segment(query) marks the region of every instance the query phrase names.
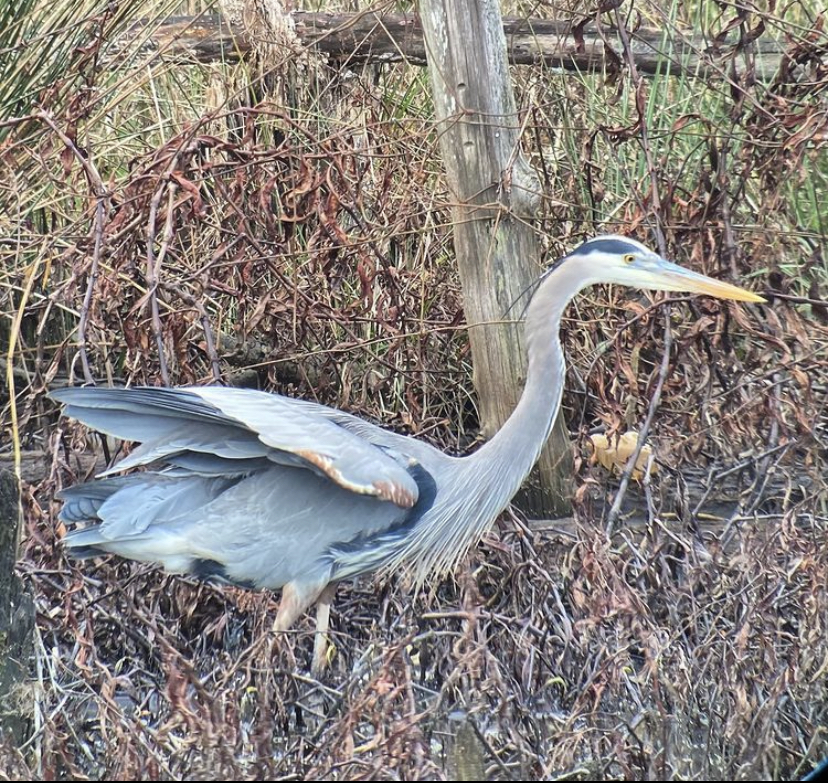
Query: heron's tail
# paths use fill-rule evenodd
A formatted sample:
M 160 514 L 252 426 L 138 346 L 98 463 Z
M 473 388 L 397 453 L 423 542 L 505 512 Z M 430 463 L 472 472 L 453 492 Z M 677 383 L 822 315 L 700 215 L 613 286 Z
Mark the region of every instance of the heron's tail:
M 85 523 L 82 528 L 68 533 L 64 540 L 67 552 L 71 557 L 84 558 L 106 553 L 112 553 L 138 560 L 163 562 L 171 570 L 183 570 L 180 561 L 183 550 L 194 545 L 186 531 L 192 518 L 239 480 L 234 478 L 219 478 L 186 474 L 181 470 L 170 469 L 160 472 L 149 471 L 105 478 L 64 489 L 57 496 L 65 502 L 59 518 L 69 524 Z
M 120 490 L 132 485 L 141 479 L 140 475 L 108 478 L 77 485 L 59 491 L 55 497 L 65 502 L 59 514 L 59 520 L 69 524 L 86 523 L 87 527 L 69 532 L 64 539 L 64 546 L 69 557 L 81 559 L 98 556 L 106 552 L 97 545 L 105 544 L 107 539 L 102 532 L 102 518 L 99 514 L 101 507 Z

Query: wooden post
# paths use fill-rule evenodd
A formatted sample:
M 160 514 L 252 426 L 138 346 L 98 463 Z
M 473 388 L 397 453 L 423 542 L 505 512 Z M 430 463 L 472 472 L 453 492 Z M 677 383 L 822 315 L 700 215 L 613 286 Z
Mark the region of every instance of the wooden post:
M 420 0 L 420 10 L 441 145 L 453 206 L 455 249 L 462 283 L 474 365 L 474 383 L 479 397 L 483 434 L 491 437 L 515 408 L 525 379 L 526 358 L 521 324 L 503 322 L 518 317 L 525 299 L 519 299 L 539 273 L 540 246 L 528 221 L 536 216 L 541 183 L 524 158 L 519 147 L 520 127 L 506 58 L 506 44 L 497 0 Z M 529 513 L 560 517 L 570 513 L 572 453 L 566 430 L 559 416 L 533 479 L 519 498 L 519 504 Z

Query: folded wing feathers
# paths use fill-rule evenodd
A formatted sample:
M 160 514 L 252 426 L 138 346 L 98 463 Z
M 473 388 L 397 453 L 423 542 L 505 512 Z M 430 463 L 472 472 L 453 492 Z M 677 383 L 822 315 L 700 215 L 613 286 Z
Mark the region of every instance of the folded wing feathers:
M 327 417 L 315 414 L 311 408 L 288 398 L 249 390 L 218 387 L 190 387 L 177 389 L 153 388 L 114 389 L 96 388 L 68 388 L 51 392 L 53 398 L 67 405 L 65 413 L 107 434 L 144 443 L 106 475 L 163 458 L 175 464 L 177 456 L 196 452 L 228 459 L 255 460 L 263 456 L 276 463 L 307 467 L 322 473 L 341 486 L 356 493 L 375 496 L 404 508 L 414 507 L 419 488 L 407 469 L 414 461 L 405 456 L 376 446 Z
M 140 535 L 159 519 L 166 524 L 174 523 L 177 518 L 187 519 L 195 512 L 212 501 L 233 484 L 235 479 L 192 477 L 184 478 L 144 473 L 133 476 L 117 477 L 75 486 L 60 495 L 66 501 L 60 517 L 66 521 L 101 521 L 94 528 L 98 542 L 121 540 Z M 82 530 L 67 534 L 67 544 L 72 547 L 74 539 Z M 84 540 L 84 545 L 92 543 Z
M 98 475 L 105 476 L 138 466 L 147 465 L 159 460 L 190 452 L 195 452 L 231 460 L 247 460 L 268 456 L 268 449 L 253 433 L 228 425 L 215 425 L 196 422 L 190 422 L 169 432 L 163 439 L 146 441 L 136 448 L 115 466 Z

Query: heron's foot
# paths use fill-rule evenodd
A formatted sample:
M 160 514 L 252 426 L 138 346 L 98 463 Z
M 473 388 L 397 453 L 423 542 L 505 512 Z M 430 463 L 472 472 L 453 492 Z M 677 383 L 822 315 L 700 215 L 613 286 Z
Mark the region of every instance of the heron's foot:
M 287 633 L 277 627 L 275 622 L 273 628 L 275 635 L 270 635 L 268 646 L 268 658 L 271 670 L 275 667 L 285 672 L 297 671 L 297 664 L 292 643 Z
M 331 641 L 327 635 L 317 631 L 315 634 L 313 654 L 310 673 L 314 678 L 319 679 L 324 673 L 337 655 L 337 648 Z

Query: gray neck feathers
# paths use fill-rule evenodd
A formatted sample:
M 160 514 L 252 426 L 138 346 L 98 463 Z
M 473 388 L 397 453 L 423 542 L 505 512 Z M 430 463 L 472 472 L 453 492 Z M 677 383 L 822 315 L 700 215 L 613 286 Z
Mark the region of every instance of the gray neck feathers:
M 520 486 L 537 460 L 550 432 L 560 406 L 565 376 L 565 362 L 559 336 L 560 324 L 564 309 L 583 285 L 575 263 L 565 261 L 544 279 L 534 296 L 527 311 L 525 330 L 528 354 L 527 381 L 520 400 L 513 413 L 497 434 L 468 460 L 478 462 L 476 469 L 491 472 L 492 486 L 496 485 L 499 502 L 504 506 Z
M 564 262 L 550 273 L 537 290 L 528 308 L 525 328 L 528 354 L 527 381 L 521 398 L 513 413 L 494 437 L 471 456 L 447 460 L 441 467 L 437 499 L 433 507 L 419 522 L 417 535 L 408 538 L 387 568 L 391 570 L 413 561 L 415 581 L 423 585 L 432 572 L 444 572 L 452 569 L 487 529 L 515 494 L 535 463 L 546 441 L 560 406 L 565 372 L 564 357 L 559 338 L 559 330 L 563 309 L 583 285 L 577 270 L 578 262 Z

